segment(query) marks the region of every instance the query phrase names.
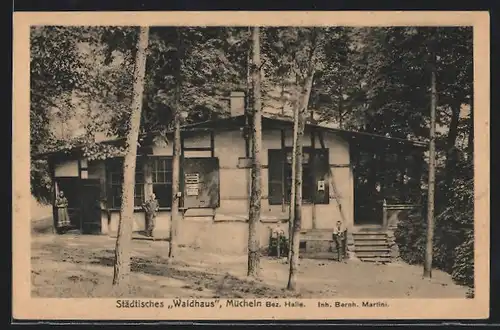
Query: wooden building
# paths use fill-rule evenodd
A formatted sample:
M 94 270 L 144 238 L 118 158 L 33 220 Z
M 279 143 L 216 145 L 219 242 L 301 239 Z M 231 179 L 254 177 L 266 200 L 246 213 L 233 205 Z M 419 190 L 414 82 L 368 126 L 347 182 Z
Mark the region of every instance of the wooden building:
M 250 141 L 247 132 L 244 110 L 244 94 L 233 92 L 231 100 L 232 115 L 228 118 L 182 126 L 181 203 L 183 217 L 178 230 L 178 244 L 206 249 L 213 252 L 244 253 L 247 247 L 249 198 L 250 194 Z M 368 145 L 375 150 L 416 150 L 421 153 L 424 143 L 364 133 L 348 131 L 307 123 L 304 134 L 303 187 L 303 237 L 331 237 L 331 231 L 338 220 L 342 220 L 349 233 L 361 232 L 368 227 L 383 231 L 389 226 L 387 215 L 383 216 L 383 205 L 379 203 L 381 215 L 372 214 L 370 221 L 356 219 L 355 180 L 353 153 L 360 146 Z M 63 189 L 69 201 L 70 216 L 74 226 L 84 233 L 116 235 L 120 213 L 122 174 L 122 159 L 118 157 L 101 160 L 89 160 L 80 148 L 39 155 L 48 158 L 53 170 L 54 193 Z M 262 122 L 263 155 L 262 166 L 262 196 L 261 225 L 259 231 L 261 243 L 265 247 L 269 241 L 269 229 L 277 227 L 288 233 L 288 212 L 290 195 L 293 124 L 290 118 L 282 118 L 263 113 Z M 172 143 L 160 143 L 151 132 L 142 141 L 137 160 L 135 194 L 134 231 L 139 232 L 145 230 L 145 217 L 141 207 L 142 202 L 151 192 L 155 193 L 160 205 L 154 236 L 168 239 L 170 223 L 170 209 L 172 202 Z M 118 139 L 102 143 L 118 144 L 125 141 Z

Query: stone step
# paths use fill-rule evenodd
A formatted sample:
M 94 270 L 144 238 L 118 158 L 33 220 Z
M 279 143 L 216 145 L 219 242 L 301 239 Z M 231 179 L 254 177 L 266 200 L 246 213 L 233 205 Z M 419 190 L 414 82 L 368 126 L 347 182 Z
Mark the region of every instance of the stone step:
M 386 257 L 390 258 L 391 257 L 390 252 L 390 250 L 386 250 L 388 251 L 355 251 L 357 257 L 360 258 L 381 257 Z
M 361 252 L 390 252 L 390 248 L 387 246 L 355 246 L 355 251 L 356 253 Z
M 373 261 L 371 262 L 378 261 L 390 261 L 393 259 L 389 256 L 385 255 L 381 256 L 373 256 L 357 257 L 361 260 L 366 261 Z
M 383 233 L 353 233 L 353 237 L 355 241 L 358 240 L 382 240 L 387 239 L 387 234 Z
M 299 253 L 299 258 L 306 259 L 311 259 L 330 260 L 338 260 L 338 254 L 335 252 L 301 252 L 303 253 Z
M 388 240 L 357 240 L 354 245 L 357 246 L 387 246 L 388 244 Z
M 363 257 L 359 258 L 362 262 L 380 263 L 389 263 L 392 261 L 391 258 L 383 257 L 374 257 L 370 258 Z

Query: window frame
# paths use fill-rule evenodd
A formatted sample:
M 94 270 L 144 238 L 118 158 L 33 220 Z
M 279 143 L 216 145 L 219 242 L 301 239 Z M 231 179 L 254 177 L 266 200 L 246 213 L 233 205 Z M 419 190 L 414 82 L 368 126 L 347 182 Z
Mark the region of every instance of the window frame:
M 173 172 L 172 165 L 173 156 L 149 156 L 148 158 L 150 162 L 151 168 L 151 172 L 152 180 L 151 182 L 153 193 L 155 185 L 161 185 L 170 186 L 170 191 L 172 191 Z M 170 163 L 169 168 L 171 170 L 166 171 L 167 165 L 166 167 L 167 163 L 165 163 L 164 171 L 159 171 L 165 174 L 165 180 L 159 182 L 154 179 L 158 174 L 155 170 L 157 165 L 154 164 L 161 160 L 166 161 Z M 158 200 L 160 210 L 171 210 L 172 204 L 172 194 L 170 194 L 168 201 L 169 206 L 162 206 L 160 200 Z M 171 173 L 168 177 L 167 173 Z M 158 194 L 156 198 L 158 199 Z
M 106 162 L 106 188 L 109 189 L 107 193 L 108 197 L 107 199 L 108 209 L 112 211 L 119 210 L 121 209 L 121 200 L 123 176 L 123 165 L 124 157 L 118 157 L 116 158 L 108 159 Z M 148 161 L 141 157 L 137 157 L 136 161 L 135 178 L 134 201 L 134 211 L 141 210 L 142 208 L 142 204 L 145 200 L 145 174 L 143 169 L 144 161 Z M 118 181 L 112 180 L 118 176 Z M 143 179 L 138 180 L 138 173 L 141 178 Z M 140 199 L 140 203 L 136 203 L 138 198 Z M 119 190 L 118 194 L 114 193 Z

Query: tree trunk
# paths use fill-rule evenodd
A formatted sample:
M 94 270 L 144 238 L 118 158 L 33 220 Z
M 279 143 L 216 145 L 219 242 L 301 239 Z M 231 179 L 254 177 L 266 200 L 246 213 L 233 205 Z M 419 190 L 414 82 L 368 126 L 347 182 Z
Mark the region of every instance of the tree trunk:
M 458 134 L 458 127 L 460 112 L 461 102 L 458 102 L 452 106 L 452 115 L 447 140 L 447 151 L 445 171 L 445 185 L 448 191 L 450 187 L 453 179 L 453 169 L 456 165 L 456 160 L 453 156 L 455 146 Z
M 468 143 L 467 149 L 468 155 L 471 159 L 473 158 L 474 146 L 474 102 L 473 91 L 471 94 L 470 111 L 469 122 Z
M 254 104 L 254 109 L 252 119 L 252 163 L 251 186 L 252 187 L 250 199 L 249 216 L 248 256 L 248 270 L 247 275 L 255 277 L 258 276 L 260 260 L 259 250 L 260 246 L 257 228 L 260 222 L 261 208 L 261 155 L 262 141 L 261 118 L 261 74 L 260 43 L 260 28 L 255 26 L 252 30 L 253 50 L 253 64 L 252 69 Z
M 312 57 L 310 67 L 305 84 L 301 103 L 299 101 L 299 109 L 296 139 L 294 142 L 295 148 L 295 185 L 291 188 L 295 190 L 295 198 L 290 203 L 290 207 L 294 206 L 294 216 L 292 236 L 290 249 L 291 251 L 289 273 L 289 278 L 287 288 L 289 290 L 296 290 L 296 286 L 299 258 L 300 232 L 301 228 L 302 204 L 302 176 L 303 170 L 302 166 L 303 152 L 303 138 L 307 111 L 314 75 L 314 63 Z
M 299 127 L 299 119 L 300 107 L 301 99 L 300 101 L 301 94 L 297 92 L 297 99 L 294 108 L 294 115 L 293 136 L 292 159 L 292 165 L 291 163 L 292 171 L 291 175 L 292 179 L 290 190 L 289 211 L 289 227 L 288 225 L 289 233 L 289 239 L 288 262 L 291 263 L 292 253 L 292 246 L 291 246 L 293 238 L 295 213 L 294 210 L 295 193 L 296 173 L 296 161 L 297 163 L 296 152 L 297 147 L 296 144 L 297 138 L 297 134 Z
M 435 151 L 436 117 L 437 94 L 436 89 L 436 78 L 435 69 L 433 66 L 431 74 L 431 98 L 430 121 L 430 134 L 429 157 L 429 167 L 427 213 L 427 235 L 424 269 L 423 276 L 428 278 L 432 277 L 433 248 L 434 226 L 434 201 L 435 179 Z
M 135 180 L 135 174 L 137 150 L 137 144 L 140 126 L 143 93 L 144 89 L 145 75 L 149 28 L 147 27 L 141 27 L 139 36 L 134 73 L 133 95 L 130 122 L 130 128 L 126 138 L 127 146 L 127 152 L 124 159 L 123 172 L 122 198 L 120 216 L 115 251 L 115 258 L 113 284 L 116 287 L 122 288 L 128 284 L 130 269 L 130 256 L 133 220 Z
M 344 112 L 343 105 L 343 92 L 342 85 L 343 83 L 341 81 L 340 88 L 339 98 L 338 109 L 338 114 L 339 128 L 342 129 L 343 127 L 343 110 Z
M 179 196 L 180 188 L 180 173 L 181 151 L 180 116 L 179 102 L 177 100 L 174 111 L 174 146 L 172 162 L 172 205 L 171 220 L 169 244 L 169 258 L 174 258 L 176 253 L 177 241 L 177 232 L 178 226 L 181 216 L 179 208 L 180 200 Z
M 181 83 L 182 85 L 181 79 L 182 61 L 183 57 L 181 35 L 179 28 L 176 27 L 177 41 L 178 65 L 176 69 L 176 81 L 174 107 L 173 111 L 174 127 L 174 146 L 172 162 L 172 197 L 171 220 L 169 243 L 169 258 L 174 258 L 177 250 L 177 232 L 179 221 L 181 217 L 179 208 L 180 200 L 179 196 L 180 190 L 180 172 L 181 150 L 181 144 L 180 113 Z

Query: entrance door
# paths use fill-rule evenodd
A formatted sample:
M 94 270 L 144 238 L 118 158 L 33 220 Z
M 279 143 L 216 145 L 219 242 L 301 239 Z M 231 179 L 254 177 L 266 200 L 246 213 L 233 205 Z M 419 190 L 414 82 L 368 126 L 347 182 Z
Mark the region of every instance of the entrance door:
M 100 195 L 100 183 L 98 179 L 81 179 L 81 207 L 82 213 L 81 222 L 81 229 L 83 234 L 101 234 L 101 218 Z

